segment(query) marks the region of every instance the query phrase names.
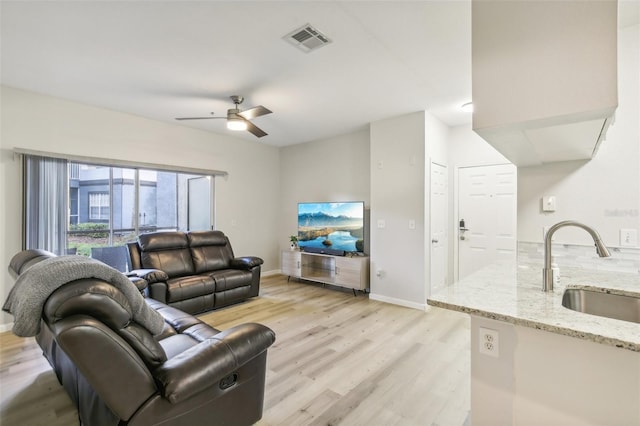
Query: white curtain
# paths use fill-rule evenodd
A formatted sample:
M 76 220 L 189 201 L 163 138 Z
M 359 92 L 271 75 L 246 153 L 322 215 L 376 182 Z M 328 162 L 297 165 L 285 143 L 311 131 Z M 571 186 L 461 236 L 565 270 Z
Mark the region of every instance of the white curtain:
M 59 255 L 65 254 L 67 245 L 68 176 L 67 160 L 42 157 L 30 155 L 24 155 L 25 234 L 25 249 L 44 249 Z

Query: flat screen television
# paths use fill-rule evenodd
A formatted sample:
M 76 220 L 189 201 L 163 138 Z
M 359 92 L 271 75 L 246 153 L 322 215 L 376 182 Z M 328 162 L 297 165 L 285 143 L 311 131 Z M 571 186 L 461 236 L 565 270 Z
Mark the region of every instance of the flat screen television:
M 308 203 L 298 203 L 298 243 L 301 249 L 308 247 L 324 249 L 344 250 L 346 252 L 364 252 L 364 202 L 330 202 Z

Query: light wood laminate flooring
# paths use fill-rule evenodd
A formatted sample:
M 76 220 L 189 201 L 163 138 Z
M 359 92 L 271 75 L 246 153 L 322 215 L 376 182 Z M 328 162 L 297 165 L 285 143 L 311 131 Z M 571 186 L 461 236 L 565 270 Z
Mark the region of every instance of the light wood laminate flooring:
M 421 425 L 460 426 L 467 423 L 470 391 L 469 319 L 467 315 L 434 308 L 424 312 L 370 300 L 361 293 L 355 298 L 351 291 L 291 280 L 281 275 L 262 278 L 260 296 L 244 303 L 202 315 L 201 319 L 221 330 L 245 322 L 257 322 L 267 325 L 276 332 L 276 343 L 269 349 L 264 411 L 260 426 L 293 425 Z M 55 377 L 34 339 L 18 338 L 8 332 L 0 334 L 0 425 L 65 426 L 78 424 L 75 408 Z

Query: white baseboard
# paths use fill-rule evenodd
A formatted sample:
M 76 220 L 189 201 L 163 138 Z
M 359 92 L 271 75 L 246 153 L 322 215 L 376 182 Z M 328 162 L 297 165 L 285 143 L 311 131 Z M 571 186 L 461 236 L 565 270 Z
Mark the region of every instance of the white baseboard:
M 431 307 L 425 303 L 421 304 L 409 301 L 402 299 L 393 298 L 372 293 L 369 293 L 368 296 L 370 300 L 374 300 L 392 304 L 410 308 L 420 310 L 425 312 L 431 309 Z M 262 277 L 266 277 L 281 274 L 280 268 L 275 270 L 261 272 Z
M 4 332 L 9 331 L 13 328 L 13 322 L 5 324 L 0 324 L 0 332 Z
M 267 277 L 270 276 L 282 274 L 280 269 L 275 269 L 277 270 L 265 271 L 261 272 L 261 276 Z
M 386 296 L 378 295 L 379 294 L 369 293 L 369 299 L 383 302 L 401 306 L 419 310 L 424 311 L 428 311 L 429 307 L 426 303 L 422 304 L 417 303 L 409 301 L 403 299 L 399 299 Z

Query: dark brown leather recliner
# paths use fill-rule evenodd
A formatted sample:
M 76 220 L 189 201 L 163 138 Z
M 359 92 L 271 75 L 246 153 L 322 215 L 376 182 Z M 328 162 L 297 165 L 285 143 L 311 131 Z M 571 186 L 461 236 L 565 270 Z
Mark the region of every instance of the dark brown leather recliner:
M 146 303 L 161 314 L 165 323 L 162 332 L 155 336 L 134 320 L 128 302 L 121 291 L 107 282 L 92 277 L 67 283 L 53 291 L 45 303 L 36 339 L 63 386 L 76 404 L 81 423 L 87 425 L 250 425 L 261 419 L 263 407 L 267 348 L 276 340 L 273 331 L 259 324 L 242 324 L 221 332 L 190 315 L 152 299 L 145 299 Z M 27 250 L 17 254 L 11 261 L 9 269 L 17 275 L 28 274 L 28 269 L 36 263 L 55 255 L 39 250 Z
M 129 251 L 131 270 L 129 274 L 145 279 L 148 283 L 148 296 L 169 305 L 193 314 L 204 312 L 244 301 L 248 298 L 258 296 L 262 259 L 255 256 L 235 257 L 230 242 L 222 231 L 194 231 L 188 232 L 170 231 L 141 234 L 137 241 L 126 244 Z

